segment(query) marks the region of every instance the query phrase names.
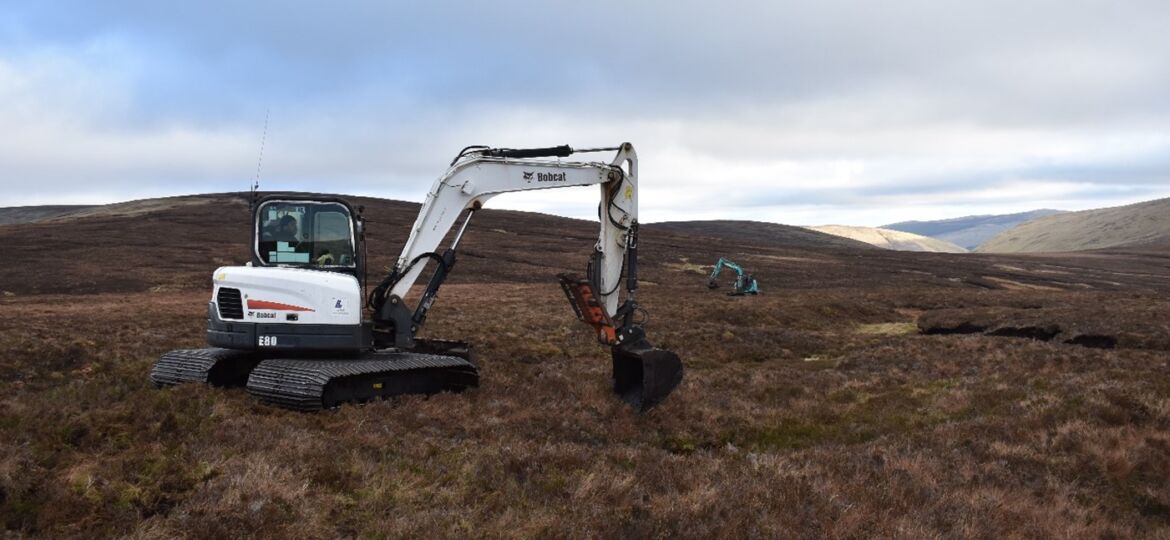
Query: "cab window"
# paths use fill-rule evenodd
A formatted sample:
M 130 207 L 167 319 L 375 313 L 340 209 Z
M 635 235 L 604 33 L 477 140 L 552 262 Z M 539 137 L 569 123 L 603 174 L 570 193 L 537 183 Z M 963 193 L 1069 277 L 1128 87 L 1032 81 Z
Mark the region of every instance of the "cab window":
M 347 208 L 341 204 L 300 201 L 271 201 L 262 204 L 258 212 L 257 256 L 266 264 L 308 266 L 338 266 L 351 267 L 355 264 L 351 217 Z

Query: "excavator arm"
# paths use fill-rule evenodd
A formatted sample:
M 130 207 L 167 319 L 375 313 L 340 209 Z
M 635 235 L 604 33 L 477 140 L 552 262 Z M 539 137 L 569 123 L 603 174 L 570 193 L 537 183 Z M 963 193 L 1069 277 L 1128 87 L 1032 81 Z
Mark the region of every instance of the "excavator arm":
M 367 302 L 373 313 L 375 330 L 390 335 L 395 347 L 410 349 L 443 282 L 455 264 L 457 246 L 473 214 L 491 198 L 502 193 L 598 184 L 601 198 L 599 235 L 584 278 L 564 273 L 559 278 L 579 318 L 592 326 L 601 342 L 612 347 L 614 362 L 615 389 L 625 400 L 644 410 L 665 398 L 682 379 L 682 366 L 676 354 L 651 346 L 633 315 L 639 309 L 633 298 L 637 287 L 638 160 L 632 144 L 624 143 L 618 147 L 575 150 L 567 146 L 538 149 L 496 149 L 470 146 L 457 156 L 447 171 L 433 184 L 392 271 L 371 294 Z M 438 266 L 414 309 L 407 307 L 405 297 L 430 261 Z M 609 162 L 578 162 L 546 159 L 604 151 L 617 152 Z M 450 245 L 440 254 L 439 245 L 465 213 L 463 222 Z M 624 269 L 626 280 L 624 291 L 621 283 Z
M 708 286 L 712 289 L 720 287 L 717 280 L 724 268 L 729 268 L 736 272 L 738 278 L 744 276 L 744 271 L 738 264 L 721 257 L 717 262 L 709 278 Z

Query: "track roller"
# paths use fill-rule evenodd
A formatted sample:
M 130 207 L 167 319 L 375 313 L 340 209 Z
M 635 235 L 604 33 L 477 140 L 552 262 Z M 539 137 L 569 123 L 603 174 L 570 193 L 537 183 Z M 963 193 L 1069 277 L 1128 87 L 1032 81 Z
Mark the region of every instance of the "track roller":
M 478 370 L 473 364 L 459 357 L 394 351 L 369 353 L 358 359 L 334 360 L 308 359 L 271 359 L 262 361 L 252 372 L 247 385 L 249 393 L 268 403 L 295 410 L 312 411 L 335 407 L 344 403 L 362 402 L 405 394 L 432 394 L 444 391 L 457 391 L 478 386 Z

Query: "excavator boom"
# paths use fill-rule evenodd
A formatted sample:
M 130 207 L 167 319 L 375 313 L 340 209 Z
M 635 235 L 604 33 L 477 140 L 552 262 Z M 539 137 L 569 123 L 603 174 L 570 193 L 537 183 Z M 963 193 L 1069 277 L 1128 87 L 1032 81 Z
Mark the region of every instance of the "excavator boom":
M 602 344 L 612 347 L 615 391 L 634 406 L 644 410 L 663 400 L 682 379 L 682 363 L 676 354 L 653 347 L 646 339 L 644 331 L 632 316 L 639 308 L 634 297 L 637 289 L 638 175 L 637 155 L 629 142 L 615 147 L 574 150 L 567 146 L 536 149 L 506 149 L 474 148 L 460 153 L 445 174 L 432 185 L 393 271 L 372 293 L 368 303 L 374 313 L 375 330 L 399 347 L 410 347 L 455 260 L 455 249 L 474 212 L 492 197 L 503 193 L 599 184 L 601 197 L 601 215 L 599 236 L 584 277 L 561 274 L 560 281 L 578 318 L 593 328 Z M 416 306 L 409 308 L 404 298 L 429 261 L 439 264 Z M 581 162 L 550 161 L 538 159 L 608 151 L 616 152 L 609 162 Z M 467 215 L 452 244 L 440 253 L 439 245 L 463 214 Z

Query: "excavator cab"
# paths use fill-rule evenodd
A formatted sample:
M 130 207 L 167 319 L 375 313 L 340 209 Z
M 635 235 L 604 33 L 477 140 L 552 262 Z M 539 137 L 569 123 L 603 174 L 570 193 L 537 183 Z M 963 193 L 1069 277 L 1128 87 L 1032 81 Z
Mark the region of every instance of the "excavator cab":
M 349 274 L 361 279 L 361 262 L 359 258 L 361 238 L 361 219 L 345 201 L 329 197 L 313 198 L 276 196 L 265 198 L 256 204 L 253 214 L 253 262 L 254 266 L 287 267 L 338 272 Z

